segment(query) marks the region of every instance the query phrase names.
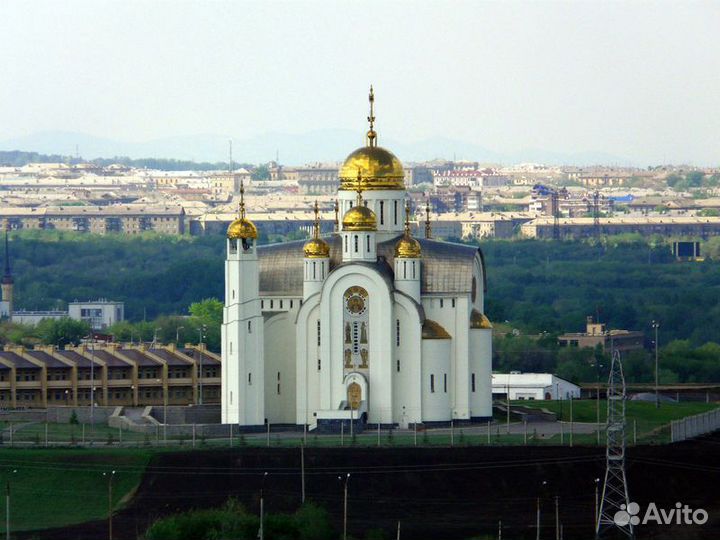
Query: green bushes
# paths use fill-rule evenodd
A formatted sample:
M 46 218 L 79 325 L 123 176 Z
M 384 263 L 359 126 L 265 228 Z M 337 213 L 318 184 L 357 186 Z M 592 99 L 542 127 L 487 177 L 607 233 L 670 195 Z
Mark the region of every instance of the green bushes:
M 146 540 L 256 540 L 260 524 L 259 517 L 247 512 L 245 508 L 234 500 L 229 500 L 223 508 L 196 510 L 163 518 L 155 522 L 146 533 Z M 265 537 L 275 540 L 332 540 L 334 535 L 328 514 L 324 509 L 308 502 L 293 514 L 269 514 L 264 518 Z

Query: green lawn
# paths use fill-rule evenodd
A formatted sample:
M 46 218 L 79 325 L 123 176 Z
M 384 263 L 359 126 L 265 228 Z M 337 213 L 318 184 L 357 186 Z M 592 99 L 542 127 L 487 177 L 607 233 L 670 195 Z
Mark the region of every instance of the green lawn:
M 0 480 L 3 486 L 9 478 L 11 490 L 11 530 L 23 530 L 56 527 L 107 517 L 108 503 L 108 480 L 102 473 L 116 470 L 113 480 L 113 508 L 121 506 L 138 485 L 152 454 L 150 450 L 40 449 L 0 449 Z M 0 506 L 0 526 L 4 531 L 5 516 L 5 504 Z

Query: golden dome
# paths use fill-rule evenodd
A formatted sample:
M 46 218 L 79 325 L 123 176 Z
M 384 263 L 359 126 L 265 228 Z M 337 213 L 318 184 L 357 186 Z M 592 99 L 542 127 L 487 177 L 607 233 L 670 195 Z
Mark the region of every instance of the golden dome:
M 249 220 L 245 218 L 238 218 L 230 224 L 227 230 L 227 237 L 230 239 L 257 239 L 258 234 L 256 226 Z
M 227 230 L 227 237 L 230 239 L 257 239 L 258 233 L 257 229 L 253 222 L 246 218 L 245 212 L 244 193 L 244 186 L 241 180 L 240 191 L 239 216 L 229 226 Z
M 490 321 L 485 314 L 481 314 L 477 309 L 473 309 L 471 313 L 470 320 L 470 329 L 492 329 L 493 327 Z
M 328 243 L 321 238 L 312 238 L 305 243 L 303 249 L 306 258 L 328 258 L 330 254 L 330 247 Z
M 371 210 L 363 205 L 356 205 L 346 212 L 342 221 L 342 227 L 343 231 L 376 231 L 377 227 L 377 221 L 375 213 Z
M 422 339 L 451 339 L 451 337 L 447 330 L 438 323 L 434 321 L 429 319 L 425 319 L 422 326 Z
M 392 152 L 377 146 L 377 134 L 374 128 L 375 117 L 374 112 L 374 92 L 371 85 L 369 94 L 370 112 L 368 117 L 369 127 L 367 134 L 367 144 L 351 153 L 346 159 L 339 173 L 341 184 L 340 189 L 353 191 L 362 190 L 405 190 L 403 165 Z M 362 184 L 358 177 L 362 174 Z
M 383 148 L 375 146 L 366 146 L 356 150 L 347 157 L 339 173 L 341 184 L 340 189 L 354 191 L 359 187 L 364 190 L 405 190 L 403 166 L 399 159 L 389 151 Z M 357 173 L 359 169 L 362 176 L 362 185 L 358 186 Z
M 395 257 L 400 258 L 417 258 L 421 257 L 421 247 L 419 242 L 415 239 L 411 237 L 410 230 L 410 225 L 409 221 L 410 217 L 410 208 L 408 202 L 405 207 L 406 216 L 405 223 L 404 234 L 396 244 L 395 247 Z
M 313 238 L 309 239 L 304 245 L 303 249 L 306 258 L 328 258 L 330 254 L 330 247 L 328 243 L 320 237 L 320 231 L 319 208 L 316 200 L 314 208 L 315 218 L 313 232 Z
M 403 236 L 395 245 L 395 257 L 400 258 L 421 258 L 421 247 L 419 242 L 415 239 L 411 237 L 407 237 Z

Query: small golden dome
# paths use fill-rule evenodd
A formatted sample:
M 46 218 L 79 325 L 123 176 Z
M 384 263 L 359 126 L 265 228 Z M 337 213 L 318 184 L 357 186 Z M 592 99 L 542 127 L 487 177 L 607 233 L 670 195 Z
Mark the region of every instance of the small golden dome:
M 481 313 L 477 310 L 473 309 L 471 313 L 470 320 L 470 329 L 492 329 L 493 327 L 490 321 L 487 316 Z
M 328 243 L 321 238 L 312 238 L 304 244 L 304 253 L 306 258 L 328 258 L 330 254 L 330 247 Z
M 356 150 L 347 157 L 339 172 L 342 190 L 355 191 L 359 187 L 363 190 L 405 190 L 403 166 L 399 159 L 389 151 L 383 148 L 375 146 L 366 146 Z M 362 175 L 362 185 L 358 186 L 357 172 L 359 169 Z
M 249 220 L 243 217 L 235 220 L 230 224 L 227 230 L 227 237 L 230 239 L 257 239 L 258 234 L 256 226 Z
M 257 229 L 253 222 L 246 218 L 246 215 L 244 199 L 244 186 L 241 180 L 240 191 L 239 216 L 229 226 L 227 230 L 227 237 L 230 239 L 257 239 L 258 234 Z
M 438 323 L 434 321 L 429 319 L 425 319 L 423 323 L 422 330 L 422 339 L 451 339 L 451 335 L 447 331 L 447 330 Z
M 421 258 L 421 247 L 419 242 L 410 235 L 410 207 L 408 202 L 405 206 L 406 220 L 405 218 L 404 234 L 396 244 L 395 247 L 395 257 L 400 258 Z
M 377 221 L 375 213 L 371 210 L 363 205 L 356 205 L 346 212 L 342 221 L 342 227 L 343 231 L 377 231 Z
M 421 258 L 421 247 L 419 242 L 415 238 L 402 236 L 395 246 L 395 257 L 400 258 Z

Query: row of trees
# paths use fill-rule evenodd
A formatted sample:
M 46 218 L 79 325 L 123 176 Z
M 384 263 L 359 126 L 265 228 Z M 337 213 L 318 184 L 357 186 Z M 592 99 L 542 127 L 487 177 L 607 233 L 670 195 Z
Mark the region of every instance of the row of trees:
M 503 372 L 515 371 L 532 372 L 551 372 L 575 383 L 606 381 L 611 360 L 609 352 L 603 351 L 601 347 L 587 348 L 559 347 L 556 334 L 549 334 L 538 336 L 516 335 L 509 333 L 495 337 L 493 347 L 493 369 Z M 661 384 L 708 382 L 720 382 L 720 343 L 710 342 L 698 347 L 692 346 L 688 340 L 674 340 L 659 348 L 659 380 Z M 655 370 L 654 353 L 648 350 L 636 350 L 625 354 L 623 361 L 624 373 L 627 381 L 633 383 L 654 383 Z

